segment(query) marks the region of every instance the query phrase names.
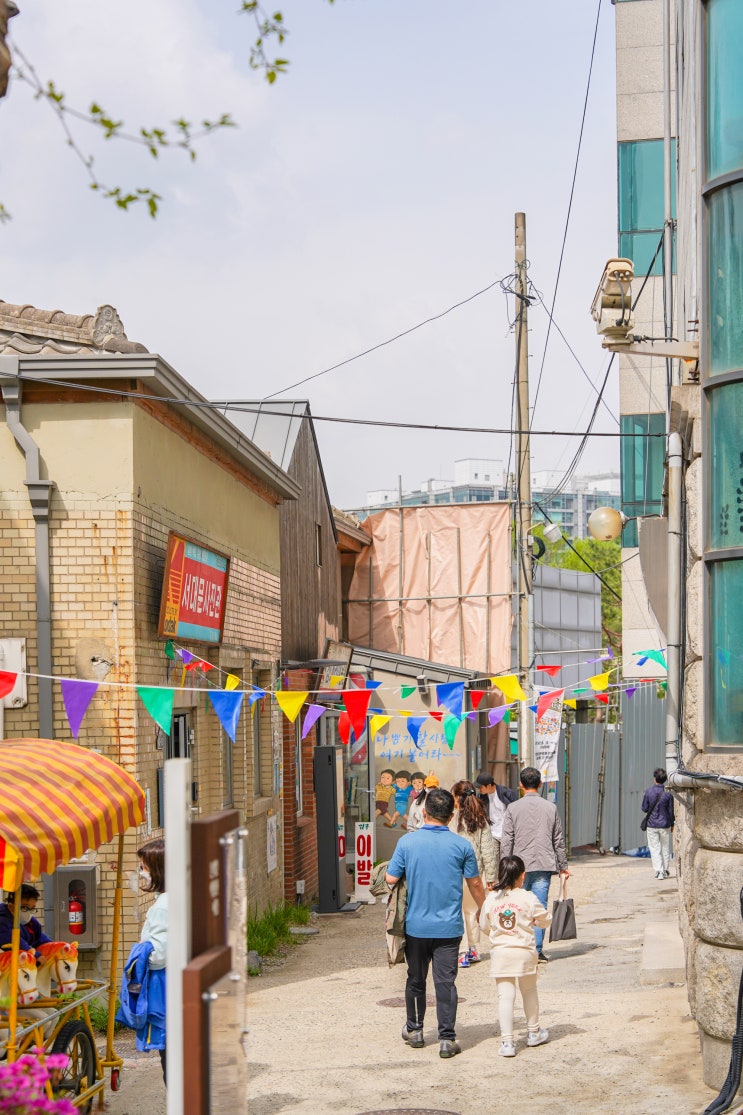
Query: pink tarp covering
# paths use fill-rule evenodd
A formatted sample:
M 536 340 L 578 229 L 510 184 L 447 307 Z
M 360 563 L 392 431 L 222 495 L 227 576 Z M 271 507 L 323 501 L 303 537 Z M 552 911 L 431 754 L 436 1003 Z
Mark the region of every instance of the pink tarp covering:
M 349 592 L 348 618 L 350 643 L 490 674 L 510 669 L 511 600 L 510 509 L 509 503 L 412 507 L 385 510 L 367 518 L 362 527 L 372 535 L 372 545 L 359 554 Z

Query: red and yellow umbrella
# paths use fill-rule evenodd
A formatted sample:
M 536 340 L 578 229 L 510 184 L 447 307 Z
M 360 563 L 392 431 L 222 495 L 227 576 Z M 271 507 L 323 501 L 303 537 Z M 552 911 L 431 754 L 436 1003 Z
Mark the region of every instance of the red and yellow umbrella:
M 15 890 L 23 878 L 36 878 L 105 843 L 143 821 L 145 796 L 142 788 L 122 767 L 105 757 L 78 744 L 37 739 L 0 740 L 0 889 Z

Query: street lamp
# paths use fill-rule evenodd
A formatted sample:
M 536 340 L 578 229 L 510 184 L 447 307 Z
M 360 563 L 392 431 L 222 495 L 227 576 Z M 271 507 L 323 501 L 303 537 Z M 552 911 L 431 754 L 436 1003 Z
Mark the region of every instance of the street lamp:
M 630 519 L 621 511 L 611 507 L 599 507 L 594 510 L 588 520 L 588 529 L 593 538 L 603 541 L 608 541 L 616 539 L 621 535 L 623 528 Z

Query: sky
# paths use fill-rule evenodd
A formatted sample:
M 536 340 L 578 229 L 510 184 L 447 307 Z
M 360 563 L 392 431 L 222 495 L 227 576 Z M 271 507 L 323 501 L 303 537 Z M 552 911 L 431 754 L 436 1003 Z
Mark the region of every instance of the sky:
M 512 302 L 498 284 L 514 271 L 514 214 L 526 213 L 529 277 L 548 308 L 552 305 L 574 173 L 599 0 L 446 3 L 429 0 L 277 0 L 290 33 L 279 50 L 291 66 L 272 86 L 248 66 L 255 28 L 236 0 L 133 0 L 126 4 L 100 0 L 22 2 L 11 36 L 44 83 L 52 79 L 70 106 L 84 111 L 94 101 L 132 132 L 182 117 L 195 122 L 230 113 L 238 125 L 198 141 L 196 161 L 174 149 L 154 160 L 134 142 L 101 139 L 85 122 L 69 121 L 76 143 L 106 186 L 154 188 L 163 198 L 156 221 L 140 206 L 123 212 L 89 188 L 87 175 L 51 109 L 17 78 L 0 107 L 0 200 L 13 218 L 0 226 L 1 299 L 83 315 L 108 302 L 118 309 L 129 338 L 158 353 L 208 399 L 255 399 L 274 394 L 309 399 L 314 416 L 510 429 L 515 352 Z M 616 166 L 614 9 L 602 0 L 595 57 L 554 318 L 571 351 L 537 302 L 529 310 L 530 393 L 533 431 L 584 431 L 608 364 L 588 311 L 606 260 L 616 252 Z M 417 487 L 427 479 L 453 480 L 455 459 L 480 458 L 513 462 L 509 435 L 381 428 L 316 422 L 316 431 L 331 501 L 340 508 L 360 507 L 371 490 Z M 564 473 L 578 445 L 577 437 L 533 435 L 532 470 Z M 619 471 L 618 438 L 592 438 L 577 469 L 579 475 Z M 395 342 L 296 387 L 292 386 L 471 298 L 467 303 Z M 613 369 L 594 429 L 617 431 L 618 387 Z

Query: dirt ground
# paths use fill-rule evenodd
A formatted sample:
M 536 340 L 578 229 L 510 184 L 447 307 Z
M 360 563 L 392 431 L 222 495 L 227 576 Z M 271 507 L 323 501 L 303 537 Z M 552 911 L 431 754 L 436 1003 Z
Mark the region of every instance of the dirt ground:
M 529 1050 L 520 1036 L 514 1060 L 500 1059 L 495 990 L 486 961 L 459 973 L 458 1036 L 464 1052 L 452 1060 L 439 1059 L 433 1005 L 425 1021 L 426 1048 L 413 1051 L 399 1036 L 404 1019 L 404 965 L 389 970 L 384 952 L 382 904 L 351 913 L 318 918 L 320 931 L 279 966 L 250 981 L 248 1001 L 248 1115 L 273 1115 L 277 1113 L 353 1115 L 398 1111 L 477 1115 L 491 1108 L 512 1107 L 524 1115 L 544 1112 L 693 1115 L 702 1111 L 715 1095 L 702 1083 L 698 1036 L 682 985 L 643 987 L 639 979 L 645 924 L 650 921 L 676 921 L 676 880 L 655 881 L 649 861 L 595 854 L 574 858 L 570 893 L 575 898 L 579 940 L 545 947 L 551 962 L 540 967 L 539 988 L 543 1023 L 551 1032 L 549 1044 Z M 519 1001 L 516 1016 L 516 1035 L 525 1029 Z
M 381 904 L 315 920 L 320 933 L 307 938 L 283 960 L 267 962 L 262 975 L 248 981 L 248 1115 L 394 1115 L 480 1115 L 487 1110 L 515 1108 L 520 1114 L 623 1115 L 699 1115 L 715 1096 L 702 1082 L 698 1035 L 689 1013 L 685 985 L 641 986 L 639 977 L 646 923 L 676 921 L 676 880 L 656 881 L 648 860 L 590 854 L 572 859 L 571 893 L 576 905 L 579 940 L 545 947 L 552 960 L 540 968 L 541 1021 L 551 1032 L 549 1044 L 527 1050 L 519 1000 L 516 1013 L 517 1055 L 513 1060 L 500 1059 L 495 990 L 486 961 L 459 973 L 458 1037 L 464 1052 L 452 1060 L 439 1059 L 433 999 L 426 1019 L 424 1050 L 409 1049 L 399 1037 L 404 1018 L 404 966 L 387 968 Z M 165 1096 L 157 1056 L 137 1054 L 128 1034 L 119 1045 L 126 1061 L 119 1094 L 107 1093 L 106 1110 L 112 1115 L 165 1115 Z

